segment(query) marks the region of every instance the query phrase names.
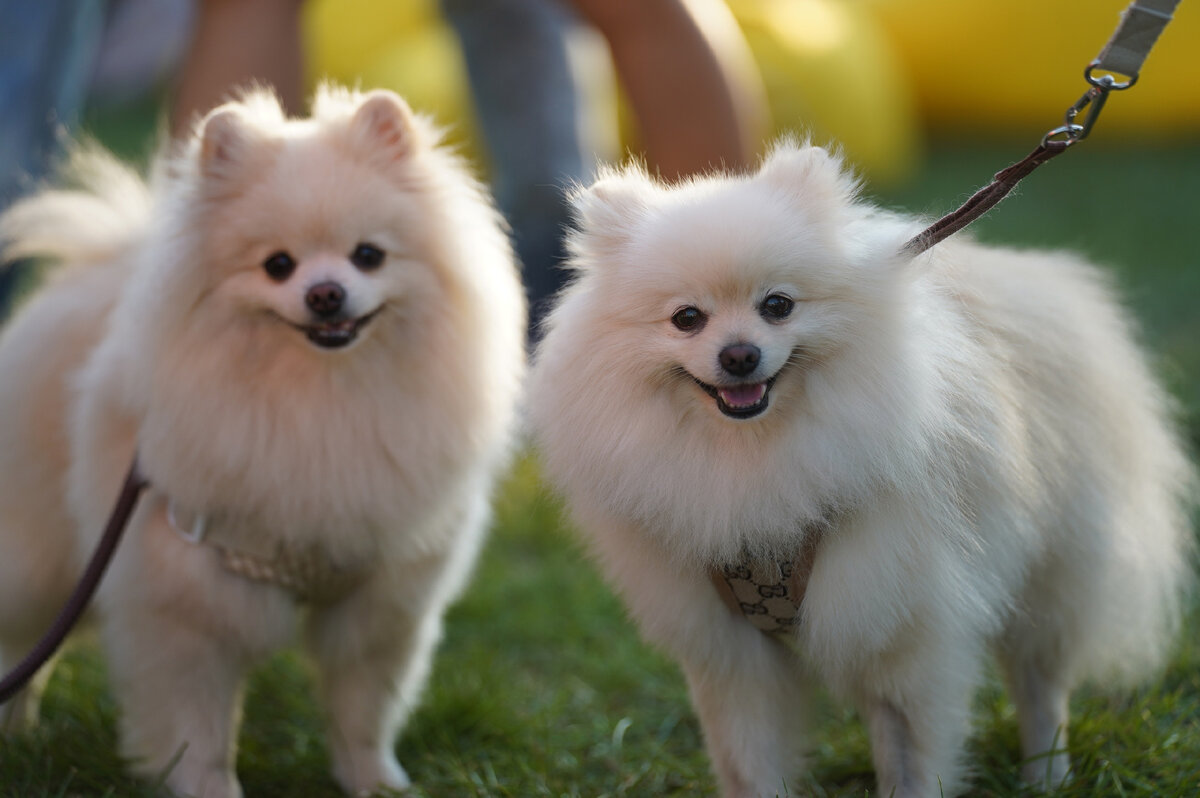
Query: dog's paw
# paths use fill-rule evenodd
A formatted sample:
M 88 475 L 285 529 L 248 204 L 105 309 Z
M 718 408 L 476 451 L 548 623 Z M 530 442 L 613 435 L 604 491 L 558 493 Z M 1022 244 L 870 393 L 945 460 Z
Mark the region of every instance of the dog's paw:
M 390 751 L 382 754 L 374 750 L 361 750 L 356 752 L 346 750 L 335 765 L 334 774 L 335 778 L 345 791 L 352 796 L 371 796 L 382 790 L 403 791 L 412 786 L 411 779 Z

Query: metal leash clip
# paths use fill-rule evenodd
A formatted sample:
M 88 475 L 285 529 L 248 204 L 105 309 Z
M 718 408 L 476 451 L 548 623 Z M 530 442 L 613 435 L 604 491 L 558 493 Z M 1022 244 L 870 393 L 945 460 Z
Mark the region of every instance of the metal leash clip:
M 1090 133 L 1108 97 L 1110 91 L 1127 89 L 1137 82 L 1137 74 L 1122 82 L 1118 82 L 1112 74 L 1096 76 L 1092 72 L 1099 66 L 1098 62 L 1092 62 L 1085 70 L 1084 77 L 1091 86 L 1065 113 L 1064 124 L 1047 132 L 1042 140 L 1042 146 L 1048 148 L 1064 148 L 1087 137 Z M 1075 124 L 1075 118 L 1087 108 L 1088 112 L 1082 124 Z

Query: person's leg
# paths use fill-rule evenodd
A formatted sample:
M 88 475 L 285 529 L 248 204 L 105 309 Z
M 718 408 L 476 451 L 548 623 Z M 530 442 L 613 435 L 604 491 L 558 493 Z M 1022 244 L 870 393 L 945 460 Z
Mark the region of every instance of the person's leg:
M 684 0 L 572 0 L 583 16 L 603 34 L 609 45 L 618 75 L 632 106 L 650 168 L 665 178 L 673 179 L 719 167 L 738 169 L 747 166 L 758 144 L 756 127 L 764 115 L 752 109 L 758 88 L 749 86 L 722 61 L 716 46 Z
M 536 324 L 548 301 L 562 285 L 563 232 L 570 219 L 563 189 L 586 178 L 582 139 L 579 127 L 579 97 L 570 66 L 566 37 L 573 19 L 553 0 L 441 0 L 442 11 L 460 39 L 475 108 L 490 156 L 493 188 L 499 207 L 510 223 L 531 306 L 531 323 Z
M 228 98 L 231 91 L 255 83 L 272 87 L 289 115 L 302 113 L 304 105 L 304 81 L 301 21 L 302 0 L 203 0 L 198 5 L 193 39 L 180 75 L 171 112 L 171 132 L 177 136 L 187 133 L 196 119 Z
M 91 71 L 103 30 L 106 4 L 100 0 L 81 4 L 64 0 L 47 0 L 43 2 L 0 2 L 5 23 L 0 26 L 0 143 L 0 211 L 28 190 L 49 170 L 61 142 L 62 130 L 75 126 L 85 101 Z M 0 267 L 0 318 L 6 317 L 20 270 L 10 265 Z

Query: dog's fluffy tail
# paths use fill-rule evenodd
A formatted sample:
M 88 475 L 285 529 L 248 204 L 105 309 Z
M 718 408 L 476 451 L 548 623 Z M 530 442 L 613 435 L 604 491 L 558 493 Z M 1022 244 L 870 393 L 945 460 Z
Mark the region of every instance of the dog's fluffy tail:
M 86 142 L 76 145 L 67 158 L 61 173 L 63 187 L 49 187 L 19 200 L 0 216 L 0 262 L 30 257 L 69 262 L 87 262 L 111 258 L 122 251 L 143 234 L 149 220 L 151 205 L 150 192 L 146 183 L 139 175 L 98 144 Z

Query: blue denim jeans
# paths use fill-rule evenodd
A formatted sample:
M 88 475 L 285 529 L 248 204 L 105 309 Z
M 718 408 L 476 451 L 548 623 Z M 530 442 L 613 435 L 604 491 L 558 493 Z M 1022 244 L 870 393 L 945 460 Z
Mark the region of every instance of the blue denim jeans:
M 514 245 L 521 261 L 534 324 L 564 280 L 565 273 L 559 266 L 564 254 L 563 233 L 570 220 L 564 189 L 587 178 L 579 125 L 579 97 L 568 59 L 566 35 L 574 19 L 558 0 L 441 0 L 442 11 L 460 39 L 476 112 L 491 161 L 493 189 L 499 206 L 512 228 Z
M 62 143 L 64 131 L 75 125 L 83 107 L 105 19 L 105 0 L 0 0 L 0 210 L 36 185 L 52 165 Z M 0 268 L 0 318 L 6 315 L 15 274 L 11 268 Z

